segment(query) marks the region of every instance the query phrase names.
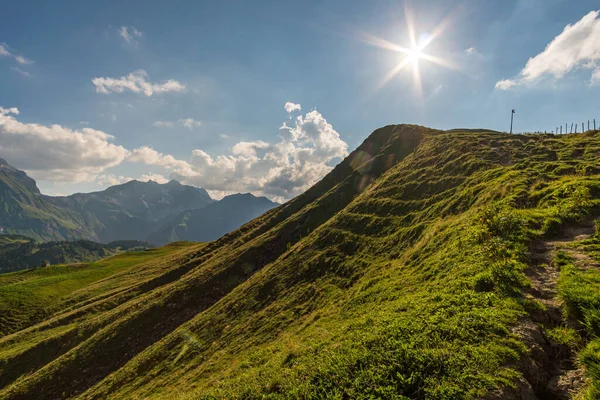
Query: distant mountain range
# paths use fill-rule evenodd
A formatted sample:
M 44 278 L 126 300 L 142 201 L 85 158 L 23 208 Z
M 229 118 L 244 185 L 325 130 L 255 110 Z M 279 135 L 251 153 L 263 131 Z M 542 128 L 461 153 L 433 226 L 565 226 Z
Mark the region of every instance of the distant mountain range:
M 162 185 L 152 181 L 146 182 L 133 181 L 110 187 L 102 191 L 90 193 L 79 193 L 68 196 L 54 197 L 41 194 L 34 180 L 25 173 L 11 166 L 4 160 L 0 158 L 0 233 L 24 235 L 40 242 L 84 239 L 104 243 L 120 240 L 148 240 L 155 244 L 162 244 L 176 240 L 205 241 L 214 240 L 278 205 L 263 197 L 256 197 L 250 194 L 228 196 L 219 201 L 214 201 L 204 189 L 181 184 L 175 180 Z

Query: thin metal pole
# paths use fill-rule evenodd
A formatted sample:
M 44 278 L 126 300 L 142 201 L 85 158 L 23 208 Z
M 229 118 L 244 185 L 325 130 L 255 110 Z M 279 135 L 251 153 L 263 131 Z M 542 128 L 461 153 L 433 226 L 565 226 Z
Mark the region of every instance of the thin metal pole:
M 512 109 L 511 115 L 511 119 L 510 132 L 512 135 L 513 131 L 513 118 L 515 113 L 515 109 Z

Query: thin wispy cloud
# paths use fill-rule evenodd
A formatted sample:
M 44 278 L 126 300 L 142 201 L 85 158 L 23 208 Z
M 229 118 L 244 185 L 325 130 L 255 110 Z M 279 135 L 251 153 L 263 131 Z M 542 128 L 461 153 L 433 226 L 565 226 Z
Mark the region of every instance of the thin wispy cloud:
M 192 118 L 186 118 L 179 121 L 184 127 L 191 130 L 197 127 L 201 126 L 201 122 L 196 120 Z
M 9 47 L 6 43 L 2 43 L 1 45 L 0 43 L 0 57 L 5 57 L 10 58 L 17 62 L 18 64 L 25 65 L 33 64 L 34 62 L 33 60 L 29 59 L 24 56 L 20 54 L 17 54 L 9 48 Z
M 101 77 L 97 77 L 92 79 L 96 92 L 104 94 L 117 93 L 119 94 L 127 91 L 138 94 L 144 95 L 148 97 L 158 94 L 170 92 L 184 92 L 186 88 L 184 84 L 172 79 L 157 83 L 149 82 L 148 75 L 145 70 L 137 70 L 127 75 L 119 78 Z
M 156 121 L 151 124 L 155 127 L 164 128 L 171 128 L 174 126 L 174 122 L 172 121 Z
M 123 26 L 118 29 L 119 36 L 128 44 L 138 44 L 140 39 L 143 37 L 143 33 L 132 26 L 128 27 L 129 26 Z
M 175 121 L 169 121 L 161 120 L 155 121 L 151 124 L 155 127 L 162 128 L 172 128 L 178 125 L 191 130 L 202 125 L 201 121 L 198 121 L 192 118 L 185 118 Z
M 31 73 L 20 68 L 15 66 L 11 67 L 11 71 L 12 70 L 23 76 L 30 77 L 31 75 Z
M 547 45 L 544 51 L 529 59 L 527 63 L 517 77 L 498 81 L 495 87 L 500 90 L 508 90 L 523 85 L 534 84 L 546 78 L 558 80 L 574 70 L 591 70 L 590 84 L 600 84 L 600 11 L 591 11 L 576 23 L 567 25 L 562 32 Z

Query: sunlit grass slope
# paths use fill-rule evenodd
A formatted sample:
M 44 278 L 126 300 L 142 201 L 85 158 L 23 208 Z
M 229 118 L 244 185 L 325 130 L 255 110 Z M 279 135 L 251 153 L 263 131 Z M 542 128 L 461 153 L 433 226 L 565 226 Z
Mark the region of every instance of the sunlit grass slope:
M 379 129 L 319 183 L 299 197 L 267 213 L 217 241 L 157 255 L 146 263 L 125 270 L 126 279 L 104 278 L 73 292 L 47 317 L 32 322 L 29 327 L 0 339 L 0 398 L 15 399 L 38 398 L 183 398 L 422 398 L 445 399 L 480 398 L 490 393 L 516 399 L 525 382 L 521 363 L 528 350 L 511 328 L 527 317 L 533 305 L 521 295 L 528 283 L 523 271 L 528 263 L 528 245 L 534 238 L 556 234 L 564 224 L 591 218 L 597 213 L 600 196 L 600 135 L 592 132 L 576 135 L 510 135 L 488 131 L 437 131 L 415 126 L 399 125 Z

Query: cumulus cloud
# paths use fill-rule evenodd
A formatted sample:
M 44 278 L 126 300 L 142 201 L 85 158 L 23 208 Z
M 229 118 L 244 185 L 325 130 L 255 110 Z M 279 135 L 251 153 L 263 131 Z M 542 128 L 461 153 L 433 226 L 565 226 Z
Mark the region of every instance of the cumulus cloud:
M 143 33 L 139 31 L 135 28 L 133 26 L 129 27 L 125 26 L 123 26 L 118 29 L 119 35 L 127 44 L 137 44 L 139 39 L 143 37 Z
M 122 176 L 118 176 L 114 174 L 102 174 L 97 177 L 96 182 L 99 186 L 113 186 L 125 183 L 130 181 L 134 179 L 133 178 Z
M 286 102 L 284 106 L 284 108 L 287 113 L 291 113 L 297 111 L 301 111 L 301 105 L 290 102 Z
M 27 58 L 22 55 L 16 54 L 13 53 L 15 52 L 10 51 L 8 46 L 4 43 L 0 45 L 0 57 L 8 57 L 13 59 L 18 63 L 22 65 L 26 65 L 34 63 L 32 62 L 34 61 Z
M 113 185 L 130 181 L 130 177 L 108 173 L 105 171 L 124 162 L 137 163 L 152 166 L 170 174 L 170 179 L 176 179 L 183 183 L 203 187 L 215 195 L 246 192 L 267 196 L 277 201 L 284 201 L 301 193 L 317 182 L 332 169 L 335 162 L 348 154 L 348 146 L 329 122 L 316 110 L 298 116 L 280 126 L 278 140 L 271 142 L 259 140 L 238 142 L 225 154 L 213 156 L 200 149 L 194 149 L 185 161 L 147 146 L 140 147 L 130 151 L 113 143 L 113 136 L 87 127 L 77 130 L 73 130 L 57 125 L 48 126 L 26 123 L 17 120 L 18 108 L 0 108 L 0 154 L 14 162 L 16 167 L 26 170 L 35 179 L 52 181 L 56 183 L 66 182 L 97 181 L 101 186 Z M 168 182 L 164 174 L 149 173 L 136 178 L 141 181 L 152 180 L 161 183 Z
M 170 169 L 179 171 L 180 174 L 193 174 L 190 170 L 190 165 L 185 161 L 179 160 L 170 155 L 165 155 L 147 146 L 143 146 L 132 151 L 128 158 L 128 161 L 163 167 Z
M 48 126 L 21 122 L 14 117 L 19 114 L 19 110 L 15 108 L 0 108 L 0 153 L 14 162 L 16 166 L 24 169 L 36 179 L 49 180 L 57 182 L 76 182 L 90 180 L 106 169 L 118 165 L 128 156 L 129 152 L 124 148 L 111 143 L 114 137 L 103 132 L 89 128 L 84 128 L 80 130 L 73 130 L 57 125 Z
M 251 192 L 270 197 L 278 201 L 283 201 L 301 193 L 314 184 L 332 169 L 332 162 L 349 154 L 347 144 L 341 139 L 339 134 L 316 109 L 304 115 L 297 116 L 291 125 L 284 123 L 279 130 L 279 141 L 272 143 L 261 141 L 246 141 L 235 144 L 230 153 L 214 157 L 200 149 L 194 149 L 189 160 L 180 160 L 147 147 L 142 147 L 132 151 L 128 161 L 163 167 L 171 171 L 171 177 L 184 183 L 203 187 L 213 193 Z
M 535 83 L 544 78 L 550 77 L 556 79 L 560 79 L 570 72 L 579 69 L 592 69 L 591 83 L 597 83 L 600 75 L 600 11 L 592 11 L 574 24 L 566 26 L 563 31 L 548 44 L 544 51 L 529 59 L 527 63 L 517 77 L 500 81 L 496 84 L 496 88 L 502 90 L 510 89 L 519 85 Z
M 185 85 L 175 80 L 167 80 L 160 83 L 155 83 L 149 82 L 147 73 L 143 70 L 138 70 L 120 78 L 98 77 L 91 79 L 94 85 L 97 93 L 107 94 L 112 93 L 122 93 L 125 91 L 130 91 L 137 94 L 142 94 L 149 97 L 155 94 L 159 94 L 169 92 L 181 92 L 185 91 Z
M 223 139 L 224 139 L 226 140 L 230 138 L 229 135 L 225 134 L 220 134 L 219 136 Z

